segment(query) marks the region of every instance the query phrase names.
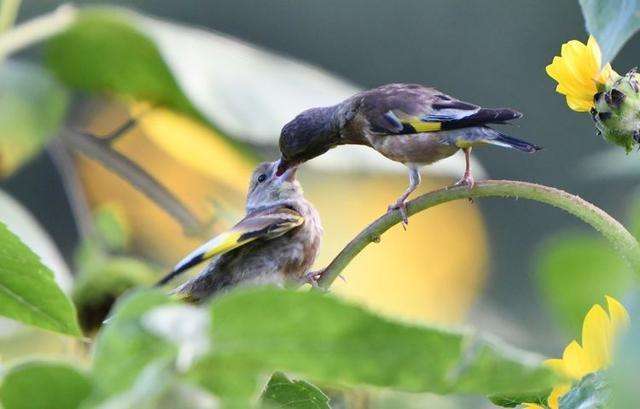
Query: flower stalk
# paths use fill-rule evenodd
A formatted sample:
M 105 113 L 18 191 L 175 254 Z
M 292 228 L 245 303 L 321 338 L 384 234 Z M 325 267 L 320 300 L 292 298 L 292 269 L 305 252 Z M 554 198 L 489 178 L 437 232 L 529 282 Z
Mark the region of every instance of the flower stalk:
M 435 206 L 455 200 L 486 197 L 499 197 L 522 198 L 538 201 L 562 209 L 584 221 L 593 227 L 607 238 L 618 252 L 629 264 L 640 279 L 640 246 L 637 240 L 617 221 L 601 209 L 579 197 L 558 189 L 542 185 L 520 181 L 500 180 L 488 180 L 477 182 L 473 189 L 462 186 L 445 188 L 424 194 L 407 203 L 407 211 L 410 216 Z M 333 282 L 354 258 L 369 244 L 378 241 L 381 235 L 394 226 L 402 221 L 400 214 L 396 212 L 391 212 L 382 216 L 369 225 L 359 234 L 338 254 L 324 271 L 319 281 L 320 288 L 328 289 Z

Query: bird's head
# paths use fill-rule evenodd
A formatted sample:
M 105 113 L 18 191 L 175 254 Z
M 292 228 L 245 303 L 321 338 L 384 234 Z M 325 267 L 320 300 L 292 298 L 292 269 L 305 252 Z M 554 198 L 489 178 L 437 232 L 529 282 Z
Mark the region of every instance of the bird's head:
M 325 107 L 308 109 L 297 116 L 283 127 L 281 133 L 279 141 L 279 147 L 282 155 L 278 172 L 279 175 L 284 172 L 289 168 L 297 165 L 319 156 L 338 144 L 339 139 L 334 120 L 335 107 Z
M 280 161 L 274 162 L 265 162 L 258 165 L 252 174 L 247 199 L 247 209 L 253 209 L 268 206 L 272 204 L 298 198 L 302 196 L 303 192 L 300 184 L 296 179 L 297 166 L 290 167 L 279 175 L 277 173 Z

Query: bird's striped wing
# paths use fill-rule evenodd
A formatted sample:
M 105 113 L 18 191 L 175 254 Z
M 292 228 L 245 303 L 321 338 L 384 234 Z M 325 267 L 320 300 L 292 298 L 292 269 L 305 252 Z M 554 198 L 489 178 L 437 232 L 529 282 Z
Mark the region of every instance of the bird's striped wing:
M 210 240 L 195 250 L 177 264 L 169 274 L 159 281 L 157 285 L 163 285 L 184 271 L 210 258 L 223 254 L 253 241 L 260 239 L 269 240 L 280 236 L 304 223 L 304 217 L 298 212 L 289 208 L 278 207 L 264 210 L 248 215 L 233 227 Z
M 391 84 L 366 92 L 362 101 L 361 109 L 371 125 L 371 131 L 383 134 L 406 134 L 437 131 L 445 129 L 452 129 L 488 123 L 499 123 L 521 117 L 520 113 L 510 109 L 485 109 L 473 104 L 458 100 L 435 89 L 413 84 Z

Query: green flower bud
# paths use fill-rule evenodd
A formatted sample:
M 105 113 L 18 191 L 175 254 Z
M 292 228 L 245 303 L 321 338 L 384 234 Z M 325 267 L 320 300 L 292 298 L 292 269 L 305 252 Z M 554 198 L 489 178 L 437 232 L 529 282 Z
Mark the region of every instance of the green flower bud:
M 592 117 L 595 121 L 598 134 L 602 134 L 605 139 L 617 145 L 624 147 L 628 154 L 635 145 L 640 146 L 640 74 L 634 69 L 626 74 L 605 84 L 602 91 L 594 95 L 594 106 L 591 110 Z

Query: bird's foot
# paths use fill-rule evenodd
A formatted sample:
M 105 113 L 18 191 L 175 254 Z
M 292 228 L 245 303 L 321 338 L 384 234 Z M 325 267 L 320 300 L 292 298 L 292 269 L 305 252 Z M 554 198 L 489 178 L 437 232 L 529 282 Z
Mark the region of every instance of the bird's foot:
M 324 270 L 318 270 L 316 271 L 310 271 L 305 274 L 304 279 L 304 283 L 310 284 L 313 288 L 319 288 L 319 281 L 323 274 Z
M 313 288 L 320 289 L 319 280 L 324 276 L 325 269 L 320 269 L 322 270 L 310 271 L 305 274 L 303 278 L 303 284 L 310 284 Z M 346 278 L 340 274 L 337 276 L 346 283 Z
M 466 186 L 470 191 L 475 185 L 475 180 L 472 174 L 466 171 L 462 178 L 453 185 L 454 186 Z M 473 203 L 473 198 L 469 197 L 469 202 Z
M 405 231 L 409 222 L 408 220 L 408 216 L 406 206 L 406 201 L 404 200 L 400 200 L 395 203 L 389 206 L 388 208 L 388 212 L 392 212 L 397 210 L 399 211 L 402 218 L 402 226 Z

